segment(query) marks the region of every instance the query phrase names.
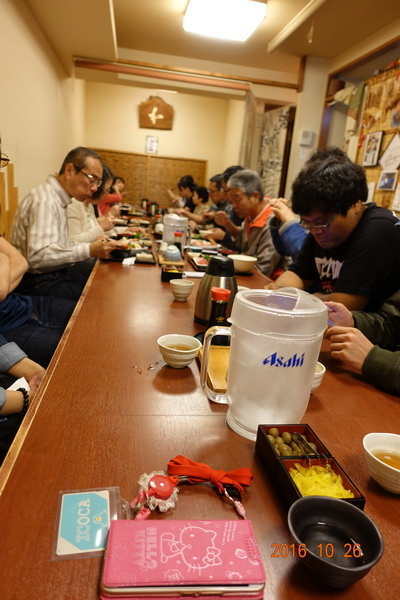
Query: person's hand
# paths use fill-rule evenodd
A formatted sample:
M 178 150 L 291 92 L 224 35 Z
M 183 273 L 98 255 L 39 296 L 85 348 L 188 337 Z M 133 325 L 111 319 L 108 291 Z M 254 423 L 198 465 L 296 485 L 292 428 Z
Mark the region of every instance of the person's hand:
M 330 301 L 324 303 L 328 308 L 328 314 L 329 324 L 335 326 L 350 327 L 354 327 L 354 319 L 352 314 L 347 307 L 342 304 L 337 302 Z
M 360 330 L 354 328 L 334 326 L 327 330 L 325 335 L 330 341 L 330 349 L 332 357 L 343 362 L 348 367 L 353 369 L 360 374 L 362 373 L 362 366 L 366 357 L 374 345 L 364 336 Z
M 119 218 L 120 216 L 120 207 L 118 204 L 114 204 L 116 205 L 111 206 L 108 211 L 104 216 L 112 219 L 113 218 Z
M 207 231 L 206 238 L 207 239 L 211 239 L 217 241 L 221 241 L 225 238 L 226 232 L 223 230 L 219 228 L 215 228 Z
M 31 378 L 30 378 L 28 382 L 30 387 L 32 391 L 36 391 L 38 388 L 42 380 L 45 373 L 45 369 L 42 369 L 42 370 L 38 372 Z
M 216 213 L 213 211 L 204 211 L 202 217 L 203 215 L 203 220 L 206 222 L 213 220 Z
M 113 221 L 109 219 L 106 215 L 99 216 L 97 220 L 103 231 L 108 231 L 114 228 L 114 226 Z
M 265 285 L 264 288 L 265 289 L 275 290 L 279 288 L 278 287 L 277 284 L 273 281 L 271 281 L 271 282 Z
M 275 216 L 283 223 L 296 219 L 296 215 L 295 214 L 288 205 L 288 201 L 284 198 L 278 198 L 276 199 L 270 199 L 269 203 Z
M 111 251 L 118 247 L 118 243 L 114 241 L 107 238 L 101 238 L 96 240 L 90 244 L 90 256 L 98 258 L 108 258 Z
M 214 222 L 223 227 L 228 227 L 231 222 L 226 212 L 222 211 L 218 211 L 214 213 L 213 214 Z

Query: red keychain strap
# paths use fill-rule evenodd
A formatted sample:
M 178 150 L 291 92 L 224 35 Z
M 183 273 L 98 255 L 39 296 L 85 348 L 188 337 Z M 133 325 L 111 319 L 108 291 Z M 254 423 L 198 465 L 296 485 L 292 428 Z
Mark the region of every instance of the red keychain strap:
M 216 470 L 212 469 L 209 465 L 202 463 L 193 461 L 182 455 L 179 455 L 168 462 L 168 475 L 187 479 L 191 483 L 198 483 L 206 481 L 210 481 L 218 490 L 220 494 L 224 494 L 225 486 L 232 485 L 242 493 L 244 492 L 244 488 L 250 486 L 253 475 L 249 468 L 241 468 L 230 471 Z

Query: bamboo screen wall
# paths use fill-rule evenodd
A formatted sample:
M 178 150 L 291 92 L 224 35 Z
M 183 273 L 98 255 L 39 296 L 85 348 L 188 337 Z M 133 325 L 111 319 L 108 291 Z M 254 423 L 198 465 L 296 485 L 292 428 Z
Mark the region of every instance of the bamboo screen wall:
M 400 184 L 398 177 L 397 184 L 394 190 L 381 190 L 378 186 L 383 171 L 388 168 L 378 162 L 385 158 L 385 151 L 391 143 L 393 147 L 400 133 L 400 67 L 398 66 L 366 81 L 367 88 L 361 121 L 359 145 L 356 162 L 364 166 L 369 184 L 374 182 L 375 186 L 373 201 L 382 206 L 400 211 L 400 205 L 393 206 L 396 188 Z M 366 145 L 371 138 L 370 134 L 377 133 L 377 139 L 381 142 L 376 155 L 377 164 L 369 167 L 365 155 Z M 396 176 L 400 162 L 400 143 L 392 154 L 389 171 Z
M 169 206 L 169 200 L 166 189 L 177 191 L 177 183 L 183 175 L 192 175 L 198 185 L 205 185 L 205 181 L 207 166 L 207 161 L 164 157 L 151 155 L 122 152 L 96 148 L 95 150 L 101 155 L 105 164 L 111 168 L 115 175 L 123 177 L 125 181 L 126 201 L 133 204 L 140 204 L 141 199 L 146 198 L 157 203 L 162 206 Z

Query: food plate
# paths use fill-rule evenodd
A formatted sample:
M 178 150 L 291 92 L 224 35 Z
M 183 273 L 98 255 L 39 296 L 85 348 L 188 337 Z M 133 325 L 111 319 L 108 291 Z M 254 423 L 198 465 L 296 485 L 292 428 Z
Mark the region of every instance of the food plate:
M 198 270 L 205 271 L 208 265 L 208 261 L 206 257 L 201 253 L 196 252 L 192 251 L 187 251 L 186 254 L 189 260 L 194 267 L 194 268 Z
M 154 255 L 152 251 L 146 248 L 137 248 L 125 250 L 119 254 L 113 256 L 111 255 L 107 258 L 102 258 L 101 261 L 112 262 L 122 262 L 126 258 L 136 257 L 136 263 L 151 264 L 156 264 L 156 260 Z
M 215 250 L 221 248 L 221 244 L 217 244 L 217 243 L 202 239 L 192 239 L 188 245 L 186 247 L 187 250 L 195 250 L 199 248 L 204 249 L 213 249 Z

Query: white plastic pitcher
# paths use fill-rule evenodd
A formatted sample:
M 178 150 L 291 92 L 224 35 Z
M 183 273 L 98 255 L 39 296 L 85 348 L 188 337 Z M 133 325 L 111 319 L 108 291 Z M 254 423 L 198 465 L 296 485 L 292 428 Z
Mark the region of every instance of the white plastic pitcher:
M 227 420 L 230 427 L 242 436 L 255 440 L 259 424 L 274 424 L 299 423 L 307 408 L 314 374 L 327 321 L 327 308 L 321 300 L 306 292 L 293 288 L 282 288 L 277 290 L 249 289 L 238 292 L 235 298 L 230 319 L 232 327 L 213 327 L 205 333 L 201 375 L 201 385 L 208 398 L 216 403 L 228 403 Z M 207 385 L 207 368 L 211 340 L 217 334 L 231 335 L 231 341 L 226 394 L 215 393 Z
M 189 219 L 186 217 L 182 217 L 175 213 L 165 214 L 163 221 L 163 230 L 162 241 L 168 244 L 174 244 L 175 240 L 175 232 L 182 232 L 182 243 L 181 241 L 182 249 L 190 242 L 191 232 L 189 225 Z

